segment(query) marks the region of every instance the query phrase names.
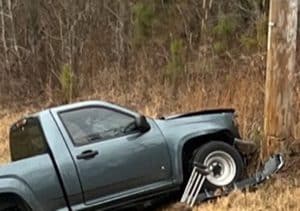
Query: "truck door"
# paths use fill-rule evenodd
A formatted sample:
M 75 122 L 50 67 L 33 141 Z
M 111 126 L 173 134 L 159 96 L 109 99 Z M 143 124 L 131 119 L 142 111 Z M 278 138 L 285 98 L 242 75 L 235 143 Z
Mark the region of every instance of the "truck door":
M 80 109 L 65 111 L 59 114 L 61 121 L 65 127 L 70 150 L 76 165 L 81 182 L 85 202 L 88 204 L 112 198 L 112 196 L 116 196 L 122 192 L 132 193 L 139 188 L 171 179 L 171 171 L 168 148 L 162 135 L 153 120 L 148 119 L 151 128 L 148 132 L 142 133 L 136 129 L 133 123 L 136 119 L 129 114 L 105 107 L 85 107 Z

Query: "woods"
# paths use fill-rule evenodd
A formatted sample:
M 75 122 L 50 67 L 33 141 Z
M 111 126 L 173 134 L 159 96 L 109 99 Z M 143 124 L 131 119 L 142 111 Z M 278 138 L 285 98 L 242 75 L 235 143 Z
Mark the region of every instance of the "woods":
M 255 2 L 242 0 L 238 1 L 232 1 L 232 4 L 220 4 L 215 1 L 197 1 L 193 0 L 185 1 L 93 1 L 76 1 L 72 0 L 60 2 L 53 1 L 31 0 L 23 2 L 8 0 L 1 0 L 1 71 L 1 92 L 11 96 L 29 96 L 34 97 L 41 96 L 48 97 L 54 92 L 70 85 L 62 80 L 65 67 L 70 70 L 73 82 L 77 84 L 76 89 L 72 89 L 72 95 L 78 96 L 83 88 L 89 90 L 97 88 L 92 79 L 106 72 L 113 72 L 123 77 L 126 81 L 133 77 L 135 71 L 156 71 L 161 75 L 174 82 L 193 72 L 198 73 L 202 71 L 186 66 L 202 60 L 211 63 L 209 58 L 219 56 L 235 60 L 234 48 L 241 46 L 254 52 L 264 48 L 266 42 L 265 27 L 266 4 L 265 0 Z M 89 83 L 85 83 L 87 79 Z
M 70 102 L 79 99 L 94 98 L 112 101 L 145 110 L 151 115 L 167 113 L 171 110 L 182 111 L 207 107 L 235 107 L 238 111 L 242 134 L 250 139 L 260 142 L 264 136 L 264 111 L 268 109 L 271 120 L 276 113 L 277 108 L 271 109 L 274 97 L 265 93 L 266 73 L 267 37 L 269 0 L 233 0 L 222 2 L 211 0 L 191 0 L 183 1 L 175 0 L 151 1 L 145 0 L 141 1 L 127 0 L 104 1 L 89 0 L 85 1 L 73 0 L 59 1 L 31 0 L 26 1 L 0 0 L 0 29 L 1 33 L 0 50 L 0 92 L 0 105 L 5 108 L 15 105 L 32 106 L 47 106 Z M 294 119 L 291 128 L 294 140 L 299 139 L 300 115 L 299 74 L 295 73 L 293 82 L 295 86 L 291 92 L 287 91 L 293 95 L 290 105 Z M 270 101 L 269 105 L 264 106 L 265 94 Z M 267 81 L 267 87 L 275 86 Z M 265 126 L 271 135 L 275 134 Z M 148 108 L 143 105 L 153 105 Z M 279 128 L 279 124 L 272 128 Z
M 299 208 L 300 143 L 300 60 L 299 47 L 300 41 L 299 0 L 228 0 L 224 1 L 208 0 L 67 0 L 60 1 L 49 0 L 0 0 L 0 164 L 10 162 L 9 132 L 8 128 L 21 117 L 54 106 L 85 100 L 102 100 L 118 104 L 152 117 L 158 117 L 210 108 L 232 108 L 236 110 L 235 117 L 241 137 L 254 142 L 260 150 L 251 160 L 248 175 L 252 174 L 267 156 L 276 152 L 282 152 L 286 164 L 275 180 L 253 192 L 236 192 L 213 203 L 204 204 L 194 209 L 215 210 L 261 210 L 293 210 Z

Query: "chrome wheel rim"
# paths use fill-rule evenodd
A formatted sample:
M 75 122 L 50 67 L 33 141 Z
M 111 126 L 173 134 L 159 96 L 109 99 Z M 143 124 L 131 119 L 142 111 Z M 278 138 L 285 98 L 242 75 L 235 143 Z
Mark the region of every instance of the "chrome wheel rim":
M 207 176 L 207 180 L 212 184 L 216 186 L 225 186 L 231 183 L 234 179 L 236 175 L 237 169 L 236 164 L 234 160 L 231 155 L 223 151 L 215 151 L 208 154 L 204 161 L 204 165 L 208 166 L 209 168 L 212 172 Z

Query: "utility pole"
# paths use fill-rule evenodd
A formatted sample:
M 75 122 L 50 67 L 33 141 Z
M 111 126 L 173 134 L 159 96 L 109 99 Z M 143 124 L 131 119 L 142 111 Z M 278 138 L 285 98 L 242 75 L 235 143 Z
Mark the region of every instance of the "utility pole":
M 262 145 L 262 156 L 265 157 L 278 150 L 279 150 L 281 145 L 293 137 L 292 132 L 293 118 L 292 107 L 292 103 L 295 72 L 296 60 L 296 48 L 297 26 L 298 4 L 298 0 L 270 0 L 269 21 L 268 39 L 267 60 L 266 82 L 265 93 L 265 112 L 264 124 L 265 140 Z

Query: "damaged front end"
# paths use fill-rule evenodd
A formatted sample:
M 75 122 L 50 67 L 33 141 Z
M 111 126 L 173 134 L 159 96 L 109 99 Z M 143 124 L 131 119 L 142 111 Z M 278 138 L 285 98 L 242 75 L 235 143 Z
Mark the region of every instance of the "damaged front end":
M 277 154 L 270 157 L 265 163 L 263 167 L 260 171 L 256 172 L 256 174 L 251 177 L 242 180 L 235 183 L 231 186 L 220 189 L 213 191 L 205 189 L 206 190 L 202 190 L 202 186 L 206 178 L 206 176 L 210 174 L 212 170 L 202 164 L 198 163 L 194 163 L 194 167 L 187 184 L 183 194 L 180 202 L 185 203 L 192 207 L 196 203 L 200 203 L 200 202 L 219 197 L 228 195 L 231 192 L 237 189 L 242 190 L 246 189 L 250 187 L 254 187 L 269 179 L 273 175 L 278 172 L 282 168 L 284 164 L 284 160 L 281 154 Z
M 234 141 L 234 146 L 242 155 L 247 157 L 252 156 L 256 151 L 257 153 L 258 148 L 256 144 L 252 141 L 240 140 L 242 139 L 235 138 Z

